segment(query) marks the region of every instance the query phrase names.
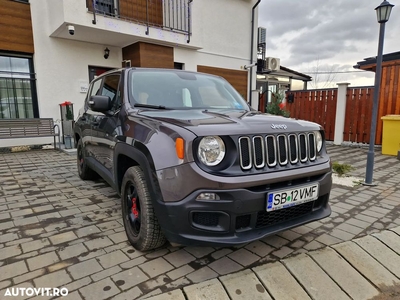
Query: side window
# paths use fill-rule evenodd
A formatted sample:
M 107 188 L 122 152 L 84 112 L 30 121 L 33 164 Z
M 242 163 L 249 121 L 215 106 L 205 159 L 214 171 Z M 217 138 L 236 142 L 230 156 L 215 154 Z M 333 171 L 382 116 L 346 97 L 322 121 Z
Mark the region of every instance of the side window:
M 91 86 L 91 88 L 89 92 L 85 101 L 85 109 L 87 109 L 89 108 L 88 101 L 89 101 L 91 96 L 98 94 L 102 81 L 101 79 L 94 81 Z
M 110 98 L 112 102 L 113 106 L 112 105 L 114 111 L 118 110 L 121 106 L 120 92 L 119 85 L 120 78 L 120 74 L 113 74 L 105 77 L 103 86 L 101 90 L 101 95 L 110 97 Z

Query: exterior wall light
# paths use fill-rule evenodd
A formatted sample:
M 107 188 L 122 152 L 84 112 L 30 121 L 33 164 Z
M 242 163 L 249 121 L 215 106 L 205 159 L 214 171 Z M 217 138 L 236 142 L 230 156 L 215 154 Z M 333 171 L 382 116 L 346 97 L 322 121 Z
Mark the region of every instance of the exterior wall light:
M 107 59 L 108 59 L 110 52 L 110 51 L 107 46 L 104 50 L 104 58 Z

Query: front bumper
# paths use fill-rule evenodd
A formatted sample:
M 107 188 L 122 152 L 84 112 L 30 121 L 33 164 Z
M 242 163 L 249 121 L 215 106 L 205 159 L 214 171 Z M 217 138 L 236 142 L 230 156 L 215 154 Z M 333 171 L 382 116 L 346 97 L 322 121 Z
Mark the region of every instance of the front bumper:
M 331 211 L 328 201 L 332 183 L 329 161 L 324 164 L 303 169 L 278 172 L 287 174 L 275 174 L 274 178 L 268 178 L 260 181 L 254 180 L 256 176 L 248 176 L 242 177 L 242 185 L 237 177 L 231 178 L 223 177 L 224 183 L 208 179 L 209 183 L 205 185 L 205 179 L 193 182 L 193 178 L 187 174 L 184 182 L 188 185 L 198 184 L 199 188 L 178 202 L 155 202 L 155 210 L 160 224 L 167 239 L 171 242 L 186 245 L 193 245 L 226 246 L 246 243 L 307 223 L 324 218 L 330 215 Z M 271 212 L 266 212 L 266 197 L 269 192 L 289 187 L 293 188 L 307 185 L 319 182 L 319 198 L 314 201 Z M 219 194 L 220 200 L 199 201 L 195 198 L 202 192 L 213 192 Z M 174 194 L 172 186 L 165 191 L 166 180 L 160 180 L 160 175 L 166 175 L 164 170 L 158 173 L 158 178 L 163 195 L 167 192 Z M 181 170 L 174 168 L 173 174 L 178 175 Z M 291 180 L 287 180 L 290 176 Z

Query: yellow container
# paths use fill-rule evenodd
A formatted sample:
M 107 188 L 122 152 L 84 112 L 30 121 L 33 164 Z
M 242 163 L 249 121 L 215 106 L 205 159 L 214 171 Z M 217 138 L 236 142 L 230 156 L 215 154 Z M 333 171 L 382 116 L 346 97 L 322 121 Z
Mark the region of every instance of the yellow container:
M 392 155 L 397 156 L 400 149 L 400 115 L 387 115 L 380 118 L 383 120 L 383 127 L 382 150 L 382 154 L 387 155 Z

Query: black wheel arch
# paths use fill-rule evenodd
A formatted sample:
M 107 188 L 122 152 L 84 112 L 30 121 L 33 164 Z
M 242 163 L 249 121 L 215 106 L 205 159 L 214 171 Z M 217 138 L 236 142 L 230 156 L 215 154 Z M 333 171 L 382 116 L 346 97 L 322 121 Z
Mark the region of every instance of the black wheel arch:
M 135 166 L 140 166 L 145 176 L 146 181 L 149 185 L 149 191 L 151 198 L 162 202 L 162 197 L 156 176 L 155 171 L 155 167 L 154 162 L 151 155 L 149 151 L 143 144 L 139 142 L 135 142 L 135 146 L 130 145 L 125 143 L 117 143 L 114 152 L 114 171 L 115 185 L 117 189 L 118 194 L 121 195 L 121 187 L 123 179 L 125 173 L 130 167 Z

